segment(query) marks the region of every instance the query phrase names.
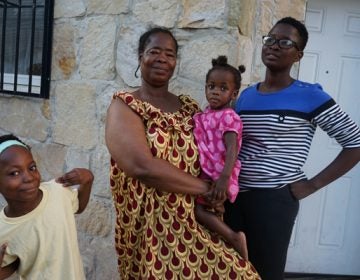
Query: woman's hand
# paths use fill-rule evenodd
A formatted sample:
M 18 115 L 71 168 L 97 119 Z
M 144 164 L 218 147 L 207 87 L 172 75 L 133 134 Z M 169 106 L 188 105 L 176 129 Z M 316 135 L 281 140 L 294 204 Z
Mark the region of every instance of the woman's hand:
M 302 180 L 290 184 L 289 188 L 290 192 L 296 200 L 300 200 L 308 196 L 317 191 L 317 189 L 313 183 L 309 180 Z
M 229 177 L 224 176 L 220 176 L 216 182 L 215 183 L 215 187 L 212 192 L 211 196 L 211 200 L 214 201 L 224 202 L 227 198 L 227 188 L 229 184 Z
M 223 185 L 218 185 L 219 188 L 221 188 L 217 190 L 217 182 L 207 181 L 209 185 L 208 191 L 204 194 L 202 195 L 206 202 L 209 206 L 215 209 L 218 208 L 220 209 L 224 202 L 227 198 L 226 191 L 226 187 L 224 191 L 221 190 Z

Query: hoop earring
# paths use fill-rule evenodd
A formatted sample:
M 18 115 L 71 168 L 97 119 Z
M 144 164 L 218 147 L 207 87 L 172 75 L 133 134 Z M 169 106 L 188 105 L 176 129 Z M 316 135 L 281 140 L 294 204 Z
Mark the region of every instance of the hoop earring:
M 134 74 L 134 75 L 137 79 L 138 77 L 137 73 L 140 67 L 140 65 L 138 65 Z

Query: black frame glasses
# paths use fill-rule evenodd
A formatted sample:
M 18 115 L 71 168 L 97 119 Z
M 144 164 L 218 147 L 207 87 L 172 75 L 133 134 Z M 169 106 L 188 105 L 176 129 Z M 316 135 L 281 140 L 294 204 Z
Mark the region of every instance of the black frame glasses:
M 269 35 L 265 35 L 262 37 L 262 41 L 263 45 L 268 46 L 272 46 L 276 43 L 281 49 L 289 49 L 293 47 L 294 47 L 298 50 L 300 50 L 296 42 L 293 41 L 289 39 L 277 39 L 274 37 Z

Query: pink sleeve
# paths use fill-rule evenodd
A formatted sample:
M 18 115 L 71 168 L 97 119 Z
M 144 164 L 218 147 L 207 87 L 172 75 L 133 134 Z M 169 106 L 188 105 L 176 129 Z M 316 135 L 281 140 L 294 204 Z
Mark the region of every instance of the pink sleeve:
M 230 131 L 237 133 L 240 137 L 242 135 L 242 131 L 243 125 L 241 120 L 234 110 L 230 109 L 225 109 L 227 110 L 224 110 L 223 114 L 219 123 L 219 129 L 222 133 L 223 134 Z

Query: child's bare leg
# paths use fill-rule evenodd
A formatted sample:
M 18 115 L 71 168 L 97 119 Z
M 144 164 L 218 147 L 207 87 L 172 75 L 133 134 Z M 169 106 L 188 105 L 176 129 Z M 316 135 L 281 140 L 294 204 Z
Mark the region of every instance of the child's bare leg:
M 233 245 L 233 246 L 236 251 L 246 260 L 248 260 L 248 252 L 246 238 L 244 232 L 240 231 L 238 232 L 234 232 L 234 235 L 235 237 L 233 242 L 228 241 Z
M 245 234 L 242 232 L 235 232 L 214 213 L 206 210 L 203 205 L 197 204 L 195 208 L 195 215 L 198 222 L 203 225 L 211 231 L 215 232 L 224 238 L 228 242 L 229 242 L 236 251 L 240 254 L 243 259 L 248 260 L 248 253 Z

